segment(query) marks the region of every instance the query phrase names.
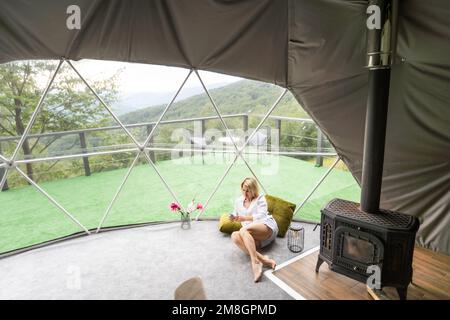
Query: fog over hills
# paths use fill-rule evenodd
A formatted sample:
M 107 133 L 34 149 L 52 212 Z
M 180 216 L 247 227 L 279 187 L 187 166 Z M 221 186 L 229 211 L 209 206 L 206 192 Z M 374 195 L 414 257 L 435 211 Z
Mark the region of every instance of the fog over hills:
M 126 93 L 122 94 L 117 102 L 112 104 L 112 108 L 118 115 L 122 115 L 130 112 L 149 107 L 150 106 L 155 106 L 169 103 L 177 91 L 158 92 L 146 91 L 142 91 L 144 92 Z M 177 97 L 177 101 L 196 95 L 204 93 L 203 87 L 199 86 L 197 87 L 183 88 Z M 208 88 L 209 89 L 219 88 L 225 86 L 230 83 L 214 83 L 216 84 L 209 85 Z
M 249 80 L 242 80 L 217 88 L 211 88 L 210 93 L 222 114 L 228 114 L 249 113 L 263 115 L 267 112 L 278 97 L 282 91 L 282 88 L 266 83 Z M 199 92 L 189 97 L 177 99 L 165 115 L 164 119 L 168 120 L 217 115 L 209 99 L 201 87 Z M 146 107 L 133 111 L 121 113 L 120 119 L 123 123 L 128 124 L 144 122 L 156 121 L 166 106 L 165 104 L 153 105 L 149 103 Z M 297 117 L 303 118 L 308 116 L 289 91 L 275 109 L 272 114 L 277 115 Z

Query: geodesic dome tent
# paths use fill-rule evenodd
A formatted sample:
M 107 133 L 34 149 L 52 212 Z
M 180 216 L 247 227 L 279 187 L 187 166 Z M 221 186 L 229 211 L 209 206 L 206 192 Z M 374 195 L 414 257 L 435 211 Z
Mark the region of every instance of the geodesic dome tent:
M 0 3 L 0 63 L 26 59 L 99 59 L 158 64 L 212 71 L 273 83 L 289 89 L 326 135 L 357 180 L 361 179 L 365 117 L 368 80 L 365 59 L 367 5 L 365 1 L 289 0 L 219 1 L 54 1 L 49 0 L 34 2 L 24 1 L 4 2 Z M 422 220 L 417 239 L 420 245 L 450 254 L 450 135 L 449 124 L 450 42 L 446 41 L 450 33 L 450 4 L 443 0 L 424 1 L 411 0 L 399 2 L 397 59 L 392 67 L 381 202 L 381 207 L 416 216 Z M 81 29 L 68 29 L 66 24 L 68 17 L 67 8 L 72 5 L 79 6 L 81 15 Z

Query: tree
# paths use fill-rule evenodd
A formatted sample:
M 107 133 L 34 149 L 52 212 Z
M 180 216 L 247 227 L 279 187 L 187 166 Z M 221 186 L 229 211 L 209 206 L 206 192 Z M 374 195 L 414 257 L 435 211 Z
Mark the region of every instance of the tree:
M 106 110 L 72 69 L 64 62 L 44 101 L 44 105 L 37 117 L 30 133 L 39 133 L 70 130 L 93 127 L 108 123 L 109 119 Z M 45 88 L 52 76 L 56 67 L 55 61 L 24 61 L 4 64 L 0 66 L 0 136 L 14 136 L 20 138 L 23 134 Z M 112 78 L 89 82 L 91 86 L 95 89 L 98 95 L 108 104 L 117 100 L 117 88 L 116 81 L 118 72 Z M 26 139 L 21 147 L 25 157 L 31 157 L 34 151 L 43 152 L 59 138 L 55 137 L 49 139 Z M 26 167 L 27 175 L 33 180 L 33 168 L 31 163 L 27 163 Z

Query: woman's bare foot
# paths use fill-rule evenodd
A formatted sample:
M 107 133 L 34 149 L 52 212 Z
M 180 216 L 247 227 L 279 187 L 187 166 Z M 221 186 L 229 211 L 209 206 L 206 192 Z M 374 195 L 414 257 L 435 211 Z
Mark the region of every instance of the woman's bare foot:
M 262 263 L 258 261 L 259 262 L 257 262 L 253 264 L 252 265 L 253 272 L 254 276 L 254 282 L 258 282 L 261 279 L 262 275 L 262 267 L 263 267 Z
M 276 264 L 275 260 L 269 258 L 269 256 L 265 255 L 262 257 L 265 259 L 261 260 L 261 261 L 264 265 L 269 267 L 274 270 L 275 270 Z

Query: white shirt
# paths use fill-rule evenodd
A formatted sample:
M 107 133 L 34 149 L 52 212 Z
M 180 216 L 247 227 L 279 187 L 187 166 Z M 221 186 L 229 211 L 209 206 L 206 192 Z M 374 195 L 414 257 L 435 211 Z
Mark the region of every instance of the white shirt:
M 263 223 L 269 226 L 273 230 L 278 229 L 275 221 L 268 211 L 268 207 L 267 202 L 264 195 L 261 195 L 254 199 L 253 199 L 248 208 L 244 208 L 244 196 L 241 196 L 236 199 L 233 214 L 236 215 L 245 215 L 253 217 L 253 221 L 241 221 L 241 224 L 244 226 L 248 225 L 252 223 Z

